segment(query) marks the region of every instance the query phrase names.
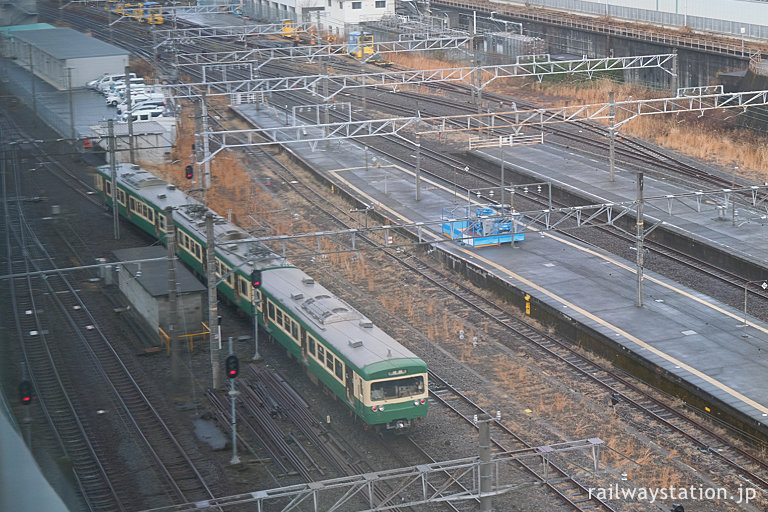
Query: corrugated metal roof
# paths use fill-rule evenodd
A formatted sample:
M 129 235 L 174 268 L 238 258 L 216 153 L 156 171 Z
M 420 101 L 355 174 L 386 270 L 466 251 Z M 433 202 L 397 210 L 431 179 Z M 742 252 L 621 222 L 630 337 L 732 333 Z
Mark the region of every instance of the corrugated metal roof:
M 14 32 L 15 40 L 26 42 L 36 47 L 55 58 L 60 59 L 66 59 L 96 57 L 129 55 L 130 52 L 110 44 L 88 36 L 70 28 L 53 28 L 55 29 L 32 30 Z
M 18 32 L 25 31 L 38 30 L 42 30 L 55 29 L 56 27 L 52 25 L 45 23 L 32 23 L 34 24 L 17 25 L 0 27 L 0 34 L 7 36 L 14 35 Z

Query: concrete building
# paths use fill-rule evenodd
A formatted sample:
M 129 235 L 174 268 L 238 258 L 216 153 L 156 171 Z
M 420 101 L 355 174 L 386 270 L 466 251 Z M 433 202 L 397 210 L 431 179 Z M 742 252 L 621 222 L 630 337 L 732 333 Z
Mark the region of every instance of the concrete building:
M 347 33 L 361 23 L 378 20 L 387 15 L 392 16 L 395 12 L 395 0 L 326 0 L 325 10 L 321 15 L 321 21 L 325 26 L 325 30 L 345 38 Z
M 130 52 L 110 44 L 88 36 L 70 28 L 52 28 L 54 29 L 14 31 L 5 44 L 7 55 L 23 68 L 32 69 L 36 75 L 60 90 L 82 87 L 89 81 L 107 73 L 122 73 L 128 64 Z
M 259 19 L 265 19 L 274 22 L 284 19 L 289 19 L 301 23 L 310 22 L 319 23 L 319 29 L 323 32 L 327 32 L 345 40 L 348 32 L 359 28 L 360 23 L 379 20 L 384 16 L 393 16 L 395 12 L 395 0 L 280 0 L 276 1 L 266 0 L 247 0 L 245 11 L 249 16 Z
M 161 327 L 167 333 L 169 316 L 168 265 L 166 259 L 151 262 L 120 264 L 117 279 L 117 283 L 122 293 L 126 296 L 134 310 L 144 319 L 155 332 Z M 176 331 L 177 335 L 197 333 L 202 331 L 203 312 L 208 312 L 203 303 L 207 297 L 207 288 L 201 284 L 183 264 L 177 262 L 176 268 L 177 296 L 177 318 Z M 117 250 L 113 252 L 118 261 L 133 261 L 143 259 L 164 258 L 167 254 L 166 248 L 158 246 Z
M 135 162 L 169 163 L 172 149 L 176 141 L 177 133 L 176 117 L 162 117 L 152 121 L 134 122 L 132 129 L 134 145 Z M 131 163 L 128 123 L 124 122 L 115 122 L 113 130 L 115 137 L 116 163 Z M 105 151 L 109 151 L 108 129 L 104 122 L 89 127 L 96 138 L 101 138 L 98 142 L 99 147 Z

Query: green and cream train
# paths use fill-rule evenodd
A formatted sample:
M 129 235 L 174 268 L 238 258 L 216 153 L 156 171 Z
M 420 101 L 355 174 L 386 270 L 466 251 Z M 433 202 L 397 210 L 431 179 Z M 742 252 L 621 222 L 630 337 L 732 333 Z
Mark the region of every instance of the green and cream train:
M 415 420 L 426 416 L 428 408 L 427 366 L 422 360 L 312 278 L 242 230 L 214 213 L 214 237 L 219 295 L 250 315 L 256 314 L 261 327 L 303 365 L 316 383 L 320 383 L 346 404 L 365 425 L 404 431 Z M 118 164 L 116 171 L 117 187 L 113 186 L 109 166 L 98 167 L 96 175 L 96 187 L 104 204 L 111 207 L 115 189 L 120 215 L 161 242 L 165 241 L 167 208 L 172 208 L 177 235 L 177 255 L 199 276 L 205 276 L 206 260 L 205 216 L 210 211 L 199 202 L 156 176 L 133 164 Z M 250 278 L 252 270 L 261 270 L 262 282 L 257 290 L 252 286 Z

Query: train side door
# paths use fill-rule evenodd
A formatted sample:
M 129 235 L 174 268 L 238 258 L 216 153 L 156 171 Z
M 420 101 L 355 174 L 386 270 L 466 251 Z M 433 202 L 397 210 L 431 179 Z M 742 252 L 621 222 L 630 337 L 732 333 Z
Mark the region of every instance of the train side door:
M 354 404 L 354 376 L 352 371 L 349 366 L 350 365 L 345 364 L 345 384 L 347 395 L 347 399 L 350 404 Z
M 300 325 L 300 337 L 302 356 L 305 363 L 307 362 L 308 358 L 308 346 L 307 333 L 304 327 Z

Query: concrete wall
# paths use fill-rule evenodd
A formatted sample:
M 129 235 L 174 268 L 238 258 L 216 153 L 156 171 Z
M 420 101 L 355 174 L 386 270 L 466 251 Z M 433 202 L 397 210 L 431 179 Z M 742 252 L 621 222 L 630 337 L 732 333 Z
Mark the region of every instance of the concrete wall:
M 157 303 L 153 297 L 146 292 L 134 275 L 127 271 L 125 267 L 121 266 L 117 281 L 120 290 L 126 297 L 134 310 L 156 331 L 159 324 L 159 312 Z
M 205 293 L 196 292 L 194 293 L 186 293 L 177 295 L 177 324 L 176 328 L 177 334 L 189 334 L 203 331 L 201 322 L 209 320 L 203 317 L 203 312 L 208 310 L 204 308 L 204 304 Z M 169 303 L 165 295 L 158 303 L 158 312 L 162 329 L 167 333 L 169 328 L 168 322 L 169 314 Z
M 140 282 L 132 273 L 121 267 L 117 281 L 121 291 L 126 297 L 131 305 L 132 309 L 136 312 L 147 322 L 155 333 L 159 327 L 168 332 L 169 304 L 167 295 L 154 297 L 147 292 Z M 203 318 L 203 301 L 206 296 L 205 292 L 193 292 L 177 294 L 177 309 L 178 319 L 176 329 L 177 334 L 186 334 L 200 331 Z
M 740 35 L 743 27 L 745 37 L 764 38 L 768 37 L 768 2 L 751 0 L 611 0 L 607 1 L 597 0 L 530 0 L 526 2 L 495 0 L 491 0 L 495 3 L 500 3 L 559 9 L 597 16 L 604 16 L 674 27 L 688 26 L 695 30 L 719 32 Z
M 534 23 L 526 23 L 527 32 L 535 33 L 548 43 L 549 53 L 563 53 L 593 57 L 602 57 L 607 55 L 620 56 L 661 54 L 671 53 L 676 49 L 665 45 L 607 35 L 599 35 L 574 29 Z M 748 66 L 748 58 L 744 57 L 705 53 L 686 49 L 678 49 L 678 65 L 679 81 L 675 87 L 671 76 L 663 71 L 650 69 L 629 71 L 625 73 L 625 78 L 630 81 L 657 88 L 687 87 L 709 85 L 716 82 L 718 73 L 745 70 Z
M 107 74 L 112 74 L 123 73 L 129 62 L 129 57 L 127 56 L 115 56 L 93 57 L 78 59 L 68 59 L 65 64 L 65 68 L 67 67 L 72 68 L 72 83 L 73 87 L 83 87 L 88 81 L 93 80 Z

